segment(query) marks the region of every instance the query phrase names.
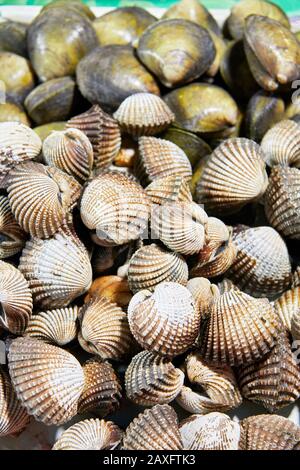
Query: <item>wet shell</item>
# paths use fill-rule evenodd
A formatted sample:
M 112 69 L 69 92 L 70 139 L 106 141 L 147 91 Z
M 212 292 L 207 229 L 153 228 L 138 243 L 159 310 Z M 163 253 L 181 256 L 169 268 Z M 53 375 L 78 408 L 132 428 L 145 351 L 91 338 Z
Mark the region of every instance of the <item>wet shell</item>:
M 295 341 L 299 341 L 300 339 L 300 306 L 297 311 L 294 314 L 292 318 L 291 325 L 291 331 L 293 338 Z M 300 385 L 299 388 L 300 390 Z
M 32 295 L 27 282 L 21 272 L 12 265 L 4 262 L 0 260 L 0 325 L 4 328 L 17 335 L 23 334 L 31 315 L 33 306 L 32 301 Z
M 73 450 L 77 451 L 88 450 L 111 450 L 116 448 L 119 444 L 122 438 L 122 432 L 117 425 L 110 421 L 95 419 L 88 419 L 77 423 L 72 426 L 65 431 L 63 433 L 54 445 L 52 450 Z
M 107 276 L 102 276 L 94 280 L 85 298 L 85 302 L 89 302 L 93 297 L 104 297 L 113 302 L 117 304 L 122 308 L 127 308 L 128 305 L 132 297 L 132 294 L 129 287 L 127 279 L 125 279 L 119 276 L 109 275 Z
M 0 259 L 8 258 L 14 255 L 20 251 L 23 247 L 25 243 L 26 235 L 19 225 L 16 221 L 11 211 L 8 198 L 0 195 Z
M 62 349 L 57 347 L 32 338 L 19 338 L 12 341 L 10 346 L 8 355 L 10 376 L 17 395 L 29 414 L 34 416 L 36 420 L 41 421 L 47 425 L 58 425 L 68 422 L 77 412 L 77 403 L 84 386 L 84 376 L 83 371 L 77 359 L 68 352 Z
M 81 187 L 75 179 L 56 168 L 52 167 L 47 167 L 39 163 L 27 162 L 10 171 L 8 183 L 8 195 L 11 208 L 14 215 L 17 221 L 25 231 L 30 233 L 32 237 L 45 238 L 51 237 L 63 224 L 66 220 L 67 216 L 79 197 L 81 192 Z
M 81 347 L 91 353 L 95 354 L 103 359 L 107 359 L 120 360 L 127 356 L 131 352 L 133 345 L 133 340 L 130 331 L 126 314 L 122 310 L 118 305 L 108 300 L 104 297 L 96 297 L 82 307 L 79 314 L 80 326 L 80 331 L 78 337 Z
M 101 109 L 99 105 L 94 105 L 86 112 L 74 117 L 68 121 L 66 127 L 69 128 L 76 128 L 84 132 L 92 144 L 94 156 L 94 166 L 99 169 L 109 168 L 119 151 L 121 146 L 121 136 L 119 127 L 115 119 Z
M 158 204 L 162 205 L 166 203 L 177 202 L 192 202 L 192 197 L 189 185 L 187 179 L 181 176 L 177 176 L 176 174 L 160 178 L 156 178 L 153 182 L 146 187 L 146 192 L 150 198 L 153 204 Z
M 164 130 L 174 121 L 175 117 L 173 113 L 162 99 L 158 96 L 148 93 L 137 93 L 126 98 L 114 114 L 114 117 L 118 122 L 122 129 L 124 131 L 135 136 L 146 135 L 154 135 Z
M 300 287 L 296 287 L 291 289 L 284 292 L 274 303 L 274 308 L 280 320 L 287 329 L 291 332 L 291 322 L 292 318 L 300 308 Z
M 245 205 L 258 199 L 264 194 L 268 181 L 262 154 L 259 145 L 253 141 L 243 138 L 229 139 L 223 143 L 213 152 L 208 160 L 196 189 L 196 201 L 205 205 L 206 209 L 218 213 L 232 213 L 236 212 Z
M 171 358 L 184 352 L 193 344 L 199 332 L 200 317 L 195 308 L 192 296 L 188 290 L 183 286 L 177 283 L 171 282 L 164 282 L 155 287 L 154 292 L 144 290 L 134 295 L 128 307 L 128 319 L 131 331 L 133 335 L 143 349 L 149 350 L 154 353 Z
M 36 238 L 27 242 L 21 256 L 20 261 L 19 268 L 28 282 L 32 293 L 35 304 L 43 308 L 60 308 L 68 306 L 74 299 L 87 291 L 91 284 L 92 280 L 92 270 L 88 254 L 84 246 L 74 234 L 70 232 L 61 232 L 55 234 L 53 238 L 42 240 Z
M 32 337 L 51 344 L 55 344 L 59 346 L 63 346 L 69 343 L 75 339 L 77 335 L 77 328 L 78 306 L 71 307 L 62 309 L 50 310 L 44 312 L 40 312 L 32 316 L 25 332 L 25 336 Z
M 210 306 L 214 299 L 214 298 L 219 296 L 219 290 L 217 286 L 213 284 L 211 284 L 209 280 L 205 278 L 201 277 L 196 277 L 189 280 L 186 286 L 193 296 L 197 311 L 200 313 L 201 318 L 205 317 L 209 314 Z
M 93 165 L 93 148 L 87 136 L 80 130 L 71 128 L 64 131 L 52 132 L 45 140 L 43 144 L 43 155 L 46 163 L 51 166 L 54 166 L 62 170 L 71 175 L 80 181 L 84 181 L 88 179 L 91 173 Z
M 137 404 L 145 406 L 151 406 L 157 404 L 171 403 L 181 390 L 184 380 L 184 373 L 179 369 L 175 368 L 169 360 L 158 356 L 147 351 L 143 351 L 135 356 L 132 360 L 126 371 L 125 378 L 125 385 L 127 397 L 132 401 Z
M 294 166 L 300 169 L 300 125 L 291 120 L 282 120 L 270 129 L 265 135 L 262 141 L 261 146 L 266 163 L 271 167 L 278 165 L 283 165 Z
M 178 418 L 173 408 L 166 404 L 162 405 L 159 404 L 146 410 L 135 418 L 127 428 L 124 436 L 122 449 L 127 450 L 180 450 L 183 448 L 178 427 Z
M 178 282 L 179 284 L 186 285 L 188 280 L 188 267 L 183 257 L 175 253 L 155 244 L 142 247 L 136 251 L 130 261 L 128 271 L 128 280 L 130 289 L 134 294 L 143 289 L 153 290 L 160 283 L 164 281 L 169 281 Z

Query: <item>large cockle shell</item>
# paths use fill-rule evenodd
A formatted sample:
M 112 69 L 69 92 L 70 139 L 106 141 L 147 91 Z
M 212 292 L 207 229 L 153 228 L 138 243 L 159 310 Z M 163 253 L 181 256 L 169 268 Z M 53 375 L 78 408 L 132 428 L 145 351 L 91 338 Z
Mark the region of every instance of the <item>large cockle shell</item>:
M 132 360 L 126 371 L 125 380 L 125 385 L 127 397 L 132 401 L 137 404 L 145 406 L 151 406 L 159 403 L 162 404 L 171 402 L 177 396 L 181 389 L 184 381 L 184 373 L 179 369 L 175 368 L 171 362 L 167 359 L 151 353 L 147 351 L 143 351 L 135 356 Z
M 32 299 L 32 295 L 27 282 L 22 273 L 12 265 L 4 262 L 0 260 L 0 325 L 4 328 L 17 335 L 23 334 L 31 315 L 33 306 Z
M 192 197 L 191 192 L 188 181 L 185 177 L 176 174 L 163 177 L 159 178 L 155 178 L 153 182 L 146 187 L 146 191 L 151 200 L 152 204 L 158 204 L 162 205 L 166 203 L 177 202 L 192 202 Z
M 300 125 L 292 120 L 282 120 L 270 129 L 265 135 L 261 143 L 261 146 L 266 163 L 271 167 L 278 165 L 284 165 L 300 167 Z
M 20 251 L 23 247 L 25 243 L 26 235 L 25 233 L 15 219 L 13 215 L 10 207 L 8 197 L 0 195 L 0 259 L 8 258 L 14 255 Z
M 196 310 L 192 296 L 188 289 L 178 283 L 170 282 L 164 282 L 156 286 L 153 293 L 147 290 L 143 290 L 134 295 L 128 307 L 128 321 L 133 335 L 140 345 L 145 349 L 162 356 L 171 357 L 178 355 L 186 351 L 194 342 L 199 332 L 200 316 Z
M 19 338 L 12 341 L 10 346 L 8 355 L 10 376 L 17 395 L 29 414 L 34 416 L 36 420 L 41 421 L 45 424 L 50 425 L 60 425 L 70 420 L 77 412 L 78 400 L 83 390 L 84 384 L 84 374 L 80 364 L 75 357 L 68 352 L 56 346 L 50 345 L 36 339 L 30 338 Z
M 189 280 L 187 284 L 187 288 L 191 293 L 193 297 L 195 304 L 197 310 L 202 318 L 205 318 L 208 314 L 209 316 L 210 306 L 214 299 L 214 298 L 219 296 L 219 290 L 217 286 L 213 284 L 211 284 L 209 280 L 205 278 L 201 277 L 196 277 Z
M 300 308 L 300 286 L 298 286 L 284 292 L 274 303 L 274 309 L 283 325 L 291 332 L 291 322 L 293 317 L 297 312 Z
M 166 404 L 162 405 L 159 404 L 146 410 L 135 418 L 127 428 L 124 436 L 122 449 L 127 450 L 180 450 L 183 448 L 178 427 L 178 418 L 173 408 Z

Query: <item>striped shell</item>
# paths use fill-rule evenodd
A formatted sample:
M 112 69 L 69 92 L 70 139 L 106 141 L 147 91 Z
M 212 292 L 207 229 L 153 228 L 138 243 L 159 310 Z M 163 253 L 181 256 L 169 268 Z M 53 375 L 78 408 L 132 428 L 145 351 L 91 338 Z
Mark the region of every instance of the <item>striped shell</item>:
M 259 199 L 265 191 L 268 180 L 262 153 L 259 145 L 253 141 L 243 138 L 233 138 L 225 141 L 211 154 L 204 169 L 196 188 L 196 201 L 205 205 L 207 210 L 220 214 L 237 212 L 245 205 Z
M 274 303 L 274 308 L 280 320 L 287 329 L 291 332 L 291 322 L 292 318 L 297 312 L 300 308 L 300 285 L 283 293 Z
M 153 290 L 160 283 L 164 281 L 169 281 L 178 282 L 179 284 L 186 285 L 188 280 L 188 267 L 183 257 L 178 254 L 168 250 L 155 244 L 144 246 L 137 250 L 132 257 L 129 263 L 128 276 L 129 287 L 134 294 L 143 289 Z
M 80 324 L 80 331 L 78 337 L 79 342 L 83 349 L 104 359 L 122 360 L 131 353 L 133 345 L 133 339 L 131 335 L 126 314 L 122 310 L 118 305 L 110 301 L 104 297 L 96 297 L 84 305 L 80 310 L 79 316 Z
M 10 376 L 15 390 L 19 398 L 29 414 L 34 416 L 36 420 L 41 421 L 47 425 L 58 425 L 68 422 L 77 412 L 77 405 L 84 386 L 84 376 L 82 368 L 76 358 L 68 352 L 58 347 L 50 345 L 36 339 L 27 337 L 13 340 L 10 346 L 8 356 Z
M 176 398 L 176 402 L 180 407 L 192 414 L 201 414 L 201 415 L 209 413 L 216 411 L 227 411 L 228 407 L 215 402 L 204 394 L 197 392 L 186 386 L 183 386 L 180 391 Z
M 50 310 L 44 312 L 40 312 L 33 315 L 30 320 L 27 328 L 25 332 L 25 336 L 38 339 L 47 343 L 63 346 L 69 343 L 75 339 L 77 335 L 77 328 L 78 306 L 60 309 Z
M 85 133 L 92 145 L 94 156 L 94 166 L 98 169 L 105 169 L 109 167 L 120 150 L 121 144 L 121 136 L 119 127 L 116 121 L 108 114 L 103 111 L 98 105 L 94 105 L 86 112 L 74 117 L 67 122 L 66 127 L 69 128 L 76 128 Z
M 192 202 L 192 197 L 190 188 L 187 179 L 179 175 L 174 174 L 165 177 L 157 178 L 150 184 L 145 188 L 147 193 L 153 204 L 158 204 L 162 205 L 166 203 L 179 202 Z
M 73 425 L 65 431 L 63 433 L 53 446 L 52 450 L 73 450 L 77 451 L 88 450 L 111 450 L 116 448 L 119 444 L 122 438 L 122 432 L 117 425 L 110 421 L 95 419 L 87 419 Z
M 199 312 L 201 318 L 205 318 L 209 314 L 210 308 L 211 303 L 213 302 L 214 298 L 219 296 L 219 290 L 216 285 L 210 283 L 209 279 L 198 277 L 189 280 L 186 286 L 191 293 L 193 297 L 197 311 Z
M 166 357 L 171 358 L 184 352 L 194 343 L 199 332 L 200 320 L 200 316 L 195 308 L 193 298 L 188 289 L 178 283 L 170 282 L 164 282 L 156 286 L 153 293 L 147 290 L 143 290 L 134 295 L 128 307 L 128 319 L 131 332 L 142 348 Z
M 292 336 L 295 341 L 300 341 L 300 306 L 297 311 L 294 314 L 291 321 L 291 330 Z
M 276 165 L 283 165 L 300 167 L 300 125 L 291 120 L 282 120 L 270 129 L 265 135 L 261 143 L 261 147 L 264 155 L 264 159 L 269 166 L 272 167 Z
M 25 233 L 16 221 L 13 215 L 10 207 L 8 197 L 0 195 L 0 259 L 8 258 L 12 256 L 21 251 L 25 243 L 26 235 Z
M 26 328 L 31 315 L 33 306 L 32 299 L 32 295 L 27 282 L 22 273 L 16 268 L 13 265 L 0 261 L 0 326 L 17 335 L 23 334 Z
M 292 288 L 300 286 L 300 265 L 297 265 L 292 275 Z
M 135 136 L 146 135 L 154 135 L 164 130 L 174 121 L 175 116 L 164 101 L 160 97 L 150 93 L 136 93 L 126 98 L 121 104 L 114 114 L 114 118 L 117 120 L 123 131 Z
M 190 276 L 192 277 L 196 276 L 201 277 L 211 278 L 219 276 L 225 273 L 232 265 L 236 258 L 237 250 L 232 240 L 232 236 L 230 239 L 222 244 L 217 248 L 214 247 L 217 245 L 212 242 L 205 244 L 203 248 L 196 256 L 196 262 L 190 270 Z
M 88 179 L 91 173 L 93 166 L 93 148 L 87 136 L 81 131 L 75 128 L 71 128 L 63 131 L 54 131 L 43 141 L 43 154 L 45 162 L 50 166 L 54 166 L 60 169 L 74 177 L 80 181 L 84 181 Z
M 153 354 L 147 351 L 142 351 L 133 358 L 126 371 L 125 378 L 125 385 L 127 397 L 136 404 L 146 406 L 150 406 L 158 404 L 171 403 L 181 390 L 184 380 L 184 373 L 179 369 L 175 368 L 171 362 L 167 359 Z
M 177 415 L 173 409 L 168 404 L 161 405 L 159 404 L 146 410 L 135 418 L 127 428 L 124 435 L 122 449 L 127 450 L 179 450 L 183 449 L 179 431 Z
M 43 308 L 60 308 L 68 306 L 74 299 L 87 291 L 91 284 L 92 280 L 92 270 L 87 251 L 76 235 L 69 231 L 65 232 L 61 232 L 55 234 L 53 238 L 42 240 L 35 238 L 27 242 L 21 256 L 20 261 L 19 268 L 28 282 L 32 293 L 35 304 Z
M 33 237 L 44 238 L 48 238 L 54 235 L 66 220 L 69 213 L 75 204 L 81 193 L 81 187 L 74 178 L 53 167 L 47 167 L 38 163 L 29 162 L 24 164 L 19 165 L 9 173 L 8 194 L 9 200 L 12 211 L 17 221 L 23 229 Z

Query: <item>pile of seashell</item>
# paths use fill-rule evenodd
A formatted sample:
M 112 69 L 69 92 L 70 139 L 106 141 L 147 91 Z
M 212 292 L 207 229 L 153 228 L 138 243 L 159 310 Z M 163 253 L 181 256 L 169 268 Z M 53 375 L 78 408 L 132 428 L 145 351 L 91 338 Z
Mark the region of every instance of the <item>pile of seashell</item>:
M 122 7 L 96 19 L 90 9 L 78 0 L 58 0 L 44 7 L 29 26 L 6 20 L 0 22 L 0 79 L 6 85 L 7 102 L 0 107 L 0 339 L 6 348 L 6 357 L 0 357 L 0 437 L 20 435 L 33 420 L 62 429 L 52 449 L 197 450 L 215 449 L 274 450 L 300 449 L 300 426 L 277 413 L 300 398 L 299 340 L 300 336 L 300 101 L 292 101 L 293 82 L 300 77 L 300 45 L 283 10 L 265 0 L 243 0 L 233 7 L 222 31 L 213 17 L 197 0 L 183 0 L 165 12 L 161 21 L 139 7 Z M 256 403 L 259 414 L 239 420 L 232 418 L 235 411 L 246 400 Z M 119 415 L 130 408 L 130 419 L 121 430 Z

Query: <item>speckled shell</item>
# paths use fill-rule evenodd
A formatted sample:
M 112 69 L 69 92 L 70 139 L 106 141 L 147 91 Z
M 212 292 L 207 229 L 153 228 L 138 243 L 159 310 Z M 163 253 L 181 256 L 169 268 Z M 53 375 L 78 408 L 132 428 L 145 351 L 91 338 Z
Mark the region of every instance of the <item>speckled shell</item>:
M 201 277 L 196 277 L 189 280 L 186 286 L 193 296 L 196 308 L 202 318 L 204 318 L 209 314 L 210 306 L 215 297 L 219 297 L 219 290 L 217 286 L 213 284 L 211 284 L 209 280 L 205 278 Z
M 262 196 L 266 189 L 268 180 L 262 153 L 259 145 L 253 141 L 243 138 L 233 138 L 225 141 L 212 153 L 207 162 L 196 188 L 196 201 L 205 204 L 206 209 L 215 213 L 233 213 L 237 211 L 246 204 L 257 200 Z
M 261 143 L 261 146 L 266 163 L 271 167 L 278 165 L 284 165 L 300 167 L 300 125 L 291 120 L 282 120 L 270 129 L 265 135 Z
M 291 332 L 291 321 L 293 316 L 300 308 L 300 286 L 299 286 L 286 291 L 279 297 L 279 298 L 275 300 L 274 304 L 274 308 L 280 320 L 287 329 Z
M 171 403 L 181 390 L 184 380 L 184 373 L 179 369 L 175 368 L 169 360 L 153 354 L 147 351 L 142 351 L 133 358 L 126 371 L 125 378 L 125 385 L 127 397 L 132 401 L 137 404 L 145 406 L 150 406 L 158 404 Z
M 135 418 L 127 428 L 124 436 L 122 448 L 126 450 L 179 450 L 183 449 L 178 426 L 178 420 L 175 411 L 167 404 L 161 405 L 159 404 L 146 410 Z
M 12 256 L 19 252 L 23 247 L 25 243 L 26 235 L 15 219 L 13 215 L 10 207 L 8 197 L 0 195 L 0 259 L 4 259 Z
M 291 321 L 291 330 L 292 336 L 295 341 L 299 341 L 300 339 L 300 306 L 297 311 L 294 314 Z M 299 387 L 300 389 L 300 384 Z
M 32 237 L 45 238 L 51 237 L 62 226 L 81 193 L 81 187 L 74 178 L 53 167 L 47 167 L 39 163 L 30 162 L 19 165 L 10 172 L 8 182 L 8 195 L 11 208 L 16 220 L 25 231 L 30 233 Z
M 32 299 L 32 295 L 27 282 L 22 273 L 12 265 L 4 262 L 0 260 L 0 326 L 17 335 L 23 334 L 31 315 L 33 306 Z
M 69 128 L 76 128 L 84 132 L 92 144 L 94 156 L 94 166 L 98 169 L 103 169 L 107 168 L 112 164 L 113 160 L 120 150 L 121 144 L 121 136 L 119 127 L 115 119 L 101 109 L 99 105 L 94 105 L 86 112 L 74 117 L 67 122 L 66 127 Z
M 34 416 L 36 420 L 41 421 L 47 425 L 58 425 L 68 422 L 77 412 L 77 403 L 84 386 L 84 376 L 82 368 L 76 358 L 68 352 L 62 349 L 57 347 L 32 338 L 19 338 L 12 341 L 9 350 L 8 359 L 10 376 L 15 390 L 19 398 L 29 414 Z
M 63 433 L 53 446 L 52 450 L 73 450 L 77 451 L 88 450 L 111 450 L 116 448 L 119 444 L 122 438 L 122 431 L 117 425 L 110 421 L 95 419 L 86 419 L 86 420 L 76 423 L 65 431 Z
M 181 176 L 175 174 L 160 178 L 157 178 L 150 184 L 145 188 L 147 193 L 153 204 L 162 204 L 174 202 L 192 202 L 192 197 L 189 185 L 187 179 Z
M 142 247 L 135 252 L 130 261 L 128 271 L 128 280 L 130 289 L 134 294 L 143 289 L 147 289 L 153 291 L 158 284 L 164 281 L 169 281 L 178 282 L 179 284 L 186 285 L 188 280 L 188 267 L 183 257 L 175 253 L 155 244 L 151 244 Z
M 95 297 L 81 308 L 79 313 L 80 329 L 78 339 L 82 348 L 91 353 L 95 354 L 103 359 L 107 359 L 120 360 L 129 355 L 132 349 L 133 341 L 130 331 L 126 314 L 122 310 L 118 305 L 110 301 L 104 297 Z
M 199 332 L 200 316 L 195 307 L 193 298 L 188 289 L 178 283 L 170 282 L 164 282 L 156 286 L 153 293 L 145 289 L 134 295 L 128 307 L 128 319 L 131 331 L 133 335 L 143 349 L 149 350 L 154 353 L 171 358 L 184 352 L 193 344 Z

